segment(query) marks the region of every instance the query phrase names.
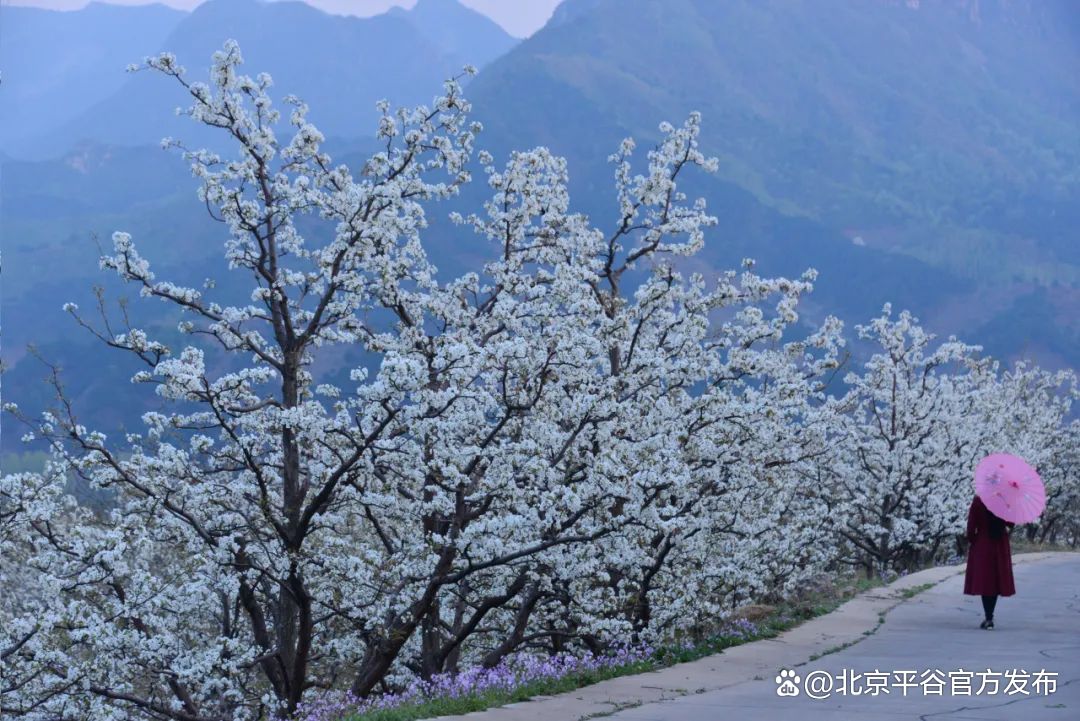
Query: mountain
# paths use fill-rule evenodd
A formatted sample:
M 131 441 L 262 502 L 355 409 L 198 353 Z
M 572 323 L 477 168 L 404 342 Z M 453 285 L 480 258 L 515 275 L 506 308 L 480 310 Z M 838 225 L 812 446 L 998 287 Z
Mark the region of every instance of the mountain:
M 141 413 L 157 407 L 160 401 L 128 381 L 135 369 L 127 355 L 108 348 L 61 310 L 66 301 L 78 304 L 82 315 L 101 328 L 97 294 L 100 288 L 113 329 L 123 326 L 118 300 L 128 299 L 127 315 L 131 322 L 175 343 L 177 317 L 167 305 L 139 299 L 137 291 L 98 267 L 99 253 L 111 250 L 111 234 L 118 230 L 130 232 L 158 275 L 197 288 L 210 276 L 220 281 L 222 293 L 237 287 L 236 275 L 225 270 L 222 255 L 227 229 L 211 217 L 196 195 L 197 184 L 179 153 L 154 146 L 127 147 L 85 143 L 59 158 L 40 161 L 4 160 L 0 198 L 3 244 L 3 398 L 35 413 L 55 402 L 55 394 L 46 381 L 50 370 L 40 359 L 56 365 L 81 417 L 90 425 L 113 432 L 122 426 L 137 427 Z M 13 463 L 11 454 L 23 450 L 18 433 L 3 433 L 0 463 Z M 357 153 L 357 145 L 329 142 L 326 149 L 339 159 Z
M 613 133 L 655 138 L 656 123 L 700 109 L 705 117 L 704 145 L 722 159 L 722 176 L 784 214 L 814 219 L 877 248 L 906 252 L 971 276 L 1007 269 L 1038 282 L 1077 282 L 1074 232 L 1059 233 L 1080 202 L 1080 62 L 1080 7 L 1069 1 L 944 0 L 916 2 L 825 0 L 566 0 L 549 25 L 488 67 L 470 91 L 476 108 L 492 111 L 486 121 L 492 133 L 546 142 L 570 127 L 562 141 L 584 150 Z
M 0 95 L 0 148 L 7 152 L 19 152 L 28 139 L 54 130 L 73 120 L 90 107 L 120 89 L 126 79 L 124 68 L 130 63 L 159 50 L 166 37 L 187 14 L 161 5 L 117 6 L 93 2 L 79 11 L 63 12 L 4 4 L 1 13 L 3 40 L 0 44 L 0 65 L 5 71 Z
M 617 212 L 607 157 L 628 134 L 638 138 L 641 157 L 657 137 L 660 120 L 678 122 L 694 109 L 704 112 L 702 148 L 723 160 L 718 176 L 687 178 L 686 193 L 704 196 L 720 223 L 689 267 L 706 273 L 736 267 L 742 257 L 754 257 L 763 275 L 795 275 L 812 266 L 821 273 L 803 314 L 812 320 L 831 312 L 851 325 L 874 317 L 886 301 L 915 312 L 931 330 L 985 345 L 988 352 L 1006 360 L 1027 355 L 1048 366 L 1080 366 L 1080 91 L 1079 26 L 1069 0 L 923 0 L 919 3 L 884 0 L 566 0 L 545 28 L 487 64 L 465 91 L 485 129 L 477 143 L 504 159 L 510 150 L 545 145 L 569 160 L 573 206 L 607 229 Z M 223 277 L 219 261 L 224 230 L 208 219 L 181 160 L 154 147 L 124 147 L 170 134 L 200 143 L 193 124 L 168 112 L 183 100 L 166 80 L 139 74 L 71 127 L 118 143 L 86 142 L 48 161 L 4 163 L 0 199 L 4 238 L 5 397 L 33 409 L 49 399 L 43 369 L 21 349 L 30 341 L 67 368 L 68 387 L 81 391 L 80 407 L 94 409 L 86 423 L 106 429 L 136 421 L 144 402 L 125 380 L 132 371 L 74 328 L 58 308 L 67 299 L 93 309 L 92 284 L 119 291 L 97 272 L 92 236 L 128 229 L 164 277 L 198 285 L 207 276 Z M 449 4 L 437 2 L 367 20 L 332 17 L 293 3 L 214 0 L 183 18 L 163 42 L 200 78 L 210 55 L 228 34 L 241 40 L 249 72 L 272 71 L 277 95 L 304 94 L 315 122 L 340 141 L 329 151 L 354 165 L 367 146 L 371 115 L 361 98 L 386 97 L 396 104 L 431 100 L 444 76 L 474 58 L 455 57 L 415 19 Z M 494 249 L 444 218 L 451 209 L 475 210 L 488 191 L 479 179 L 457 201 L 430 207 L 426 245 L 445 279 L 490 258 Z M 169 327 L 159 304 L 134 303 L 146 320 Z M 5 451 L 19 439 L 7 433 Z
M 1074 291 L 1080 284 L 1080 8 L 1068 0 L 862 0 L 566 0 L 547 26 L 489 65 L 468 90 L 485 130 L 483 142 L 500 150 L 544 144 L 567 157 L 576 193 L 590 211 L 609 209 L 611 170 L 602 160 L 625 135 L 649 145 L 661 120 L 679 121 L 693 110 L 703 111 L 702 148 L 722 160 L 719 177 L 701 187 L 722 224 L 707 242 L 702 262 L 722 268 L 741 253 L 775 259 L 778 268 L 813 265 L 822 270 L 815 296 L 840 303 L 826 305 L 850 320 L 865 318 L 882 292 L 917 311 L 931 327 L 979 342 L 981 334 L 997 340 L 987 345 L 1005 358 L 1033 348 L 1051 365 L 1076 365 L 1080 358 L 1080 312 Z M 1013 318 L 1027 318 L 1011 338 L 1000 330 Z M 847 292 L 852 281 L 866 285 L 865 297 Z M 1057 339 L 1050 345 L 1038 341 L 1051 328 Z
M 411 24 L 436 45 L 468 63 L 482 67 L 511 49 L 518 41 L 485 15 L 464 6 L 456 0 L 420 0 L 409 10 L 399 7 L 391 8 L 387 14 L 394 17 L 400 17 Z
M 492 22 L 452 0 L 424 0 L 407 12 L 393 12 L 369 18 L 331 15 L 300 2 L 263 2 L 259 0 L 209 0 L 188 13 L 161 12 L 156 32 L 142 32 L 150 23 L 145 8 L 97 5 L 75 12 L 33 11 L 35 24 L 15 19 L 21 44 L 7 50 L 16 69 L 35 61 L 43 69 L 37 74 L 68 79 L 70 62 L 55 60 L 69 57 L 76 62 L 83 47 L 109 43 L 106 60 L 89 65 L 74 75 L 54 94 L 38 102 L 28 89 L 22 94 L 27 110 L 17 141 L 0 147 L 14 156 L 30 159 L 61 155 L 83 140 L 114 145 L 156 144 L 164 136 L 185 137 L 196 143 L 210 143 L 212 136 L 192 134 L 193 125 L 172 110 L 189 104 L 181 87 L 151 73 L 124 74 L 124 67 L 165 49 L 191 68 L 191 79 L 205 79 L 208 59 L 229 37 L 239 41 L 248 73 L 269 72 L 277 85 L 302 98 L 312 107 L 311 118 L 329 135 L 354 137 L 373 134 L 377 117 L 374 104 L 385 97 L 403 105 L 430 101 L 446 78 L 460 73 L 465 64 L 481 65 L 509 49 L 516 41 Z M 61 90 L 83 81 L 79 104 L 67 104 Z M 51 122 L 36 126 L 34 119 L 49 115 L 56 106 L 64 108 Z M 94 35 L 98 15 L 108 17 L 107 31 Z M 41 47 L 33 53 L 21 47 L 39 39 Z M 55 28 L 70 29 L 53 41 Z M 63 45 L 72 34 L 75 52 Z

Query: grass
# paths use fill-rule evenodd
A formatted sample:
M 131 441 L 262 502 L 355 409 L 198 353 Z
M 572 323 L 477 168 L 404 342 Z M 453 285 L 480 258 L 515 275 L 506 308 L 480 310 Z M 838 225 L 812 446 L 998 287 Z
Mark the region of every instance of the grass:
M 590 672 L 574 673 L 555 680 L 541 680 L 521 685 L 511 690 L 500 689 L 448 699 L 433 699 L 417 704 L 347 716 L 343 721 L 415 721 L 441 716 L 461 714 L 528 700 L 536 697 L 564 693 L 609 679 L 648 672 L 709 656 L 736 645 L 775 636 L 804 620 L 776 615 L 757 625 L 760 632 L 746 635 L 717 634 L 694 646 L 667 646 L 659 648 L 650 659 Z
M 807 620 L 830 612 L 854 595 L 882 583 L 879 579 L 853 579 L 845 585 L 834 589 L 832 593 L 813 594 L 799 601 L 778 605 L 772 613 L 754 624 L 755 633 L 716 633 L 696 643 L 673 644 L 659 648 L 650 659 L 596 671 L 575 673 L 556 680 L 547 679 L 524 684 L 511 690 L 500 689 L 453 698 L 427 700 L 421 703 L 348 716 L 345 721 L 414 721 L 441 716 L 463 714 L 527 700 L 537 697 L 562 693 L 613 678 L 652 671 L 714 655 L 732 646 L 773 637 Z
M 636 708 L 643 705 L 641 701 L 616 704 L 614 706 L 610 711 L 606 711 L 589 714 L 583 717 L 582 716 L 582 721 L 589 719 L 603 718 L 628 709 Z
M 570 691 L 613 678 L 653 671 L 717 654 L 728 648 L 750 642 L 771 638 L 810 619 L 830 613 L 851 598 L 868 590 L 886 585 L 886 581 L 879 577 L 850 576 L 838 579 L 826 590 L 807 594 L 796 600 L 778 604 L 771 613 L 753 624 L 755 631 L 750 633 L 727 633 L 720 631 L 697 641 L 659 647 L 650 659 L 602 669 L 570 674 L 562 678 L 538 680 L 510 689 L 498 689 L 451 698 L 430 699 L 416 704 L 346 716 L 342 721 L 415 721 L 442 716 L 463 714 Z M 905 601 L 935 585 L 926 583 L 900 591 Z M 851 641 L 811 657 L 810 661 L 844 649 L 858 641 Z M 880 613 L 876 627 L 863 635 L 872 635 L 884 622 L 886 614 Z
M 709 637 L 699 644 L 689 645 L 672 645 L 659 648 L 650 659 L 590 672 L 574 673 L 552 681 L 547 679 L 524 684 L 511 690 L 500 689 L 448 699 L 433 699 L 417 704 L 347 716 L 343 721 L 414 721 L 441 716 L 463 714 L 527 700 L 537 697 L 563 693 L 613 678 L 653 671 L 718 653 L 735 645 L 773 637 L 815 615 L 825 606 L 818 606 L 796 617 L 779 611 L 756 624 L 757 632 L 743 635 L 721 633 Z
M 495 690 L 456 698 L 434 699 L 418 704 L 345 717 L 345 721 L 415 721 L 441 716 L 462 714 L 529 700 L 536 697 L 567 692 L 612 678 L 655 670 L 652 662 L 644 661 L 594 672 L 575 674 L 556 680 L 547 680 L 524 684 L 511 690 Z
M 930 583 L 925 583 L 901 591 L 901 597 L 906 600 L 929 589 L 936 584 Z
M 1011 535 L 1010 540 L 1010 547 L 1013 555 L 1028 553 L 1051 552 L 1075 552 L 1080 551 L 1080 546 L 1074 546 L 1068 543 L 1042 543 L 1031 541 L 1018 537 L 1018 535 Z
M 831 647 L 819 654 L 813 654 L 806 663 L 815 661 L 825 656 L 833 654 L 848 648 L 858 643 L 862 639 L 853 639 L 853 640 Z M 885 621 L 886 612 L 879 612 L 877 622 L 873 628 L 862 632 L 863 637 L 869 637 L 878 631 Z M 916 588 L 920 589 L 918 593 L 935 584 L 924 584 Z M 909 595 L 904 595 L 905 600 L 916 594 L 913 593 Z M 795 665 L 798 666 L 805 665 L 805 663 Z
M 808 662 L 813 662 L 823 657 L 843 650 L 853 645 L 859 641 L 857 640 L 853 640 L 848 642 L 831 647 L 819 654 L 814 654 L 809 657 Z M 864 632 L 864 635 L 869 635 L 873 633 L 873 631 Z M 805 665 L 803 664 L 796 664 L 796 666 L 801 665 Z

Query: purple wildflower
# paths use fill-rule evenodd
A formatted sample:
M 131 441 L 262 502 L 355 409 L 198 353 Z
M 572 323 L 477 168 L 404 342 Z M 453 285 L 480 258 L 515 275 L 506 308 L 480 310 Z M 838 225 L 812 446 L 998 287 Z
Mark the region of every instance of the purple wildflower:
M 651 658 L 655 650 L 646 645 L 636 647 L 621 647 L 606 655 L 589 654 L 582 656 L 563 654 L 543 658 L 524 656 L 505 661 L 494 668 L 473 667 L 454 674 L 438 674 L 427 681 L 417 678 L 401 691 L 360 699 L 348 693 L 329 694 L 302 705 L 297 717 L 301 721 L 336 721 L 370 712 L 415 705 L 437 699 L 457 699 L 494 691 L 510 691 L 533 682 L 558 680 L 577 673 L 614 669 Z

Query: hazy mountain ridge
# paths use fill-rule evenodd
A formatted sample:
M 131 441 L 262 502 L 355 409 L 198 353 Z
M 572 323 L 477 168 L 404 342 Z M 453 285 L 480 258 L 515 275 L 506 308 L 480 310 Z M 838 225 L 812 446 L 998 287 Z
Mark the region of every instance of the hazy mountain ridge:
M 761 0 L 567 0 L 544 29 L 488 64 L 465 91 L 485 129 L 477 143 L 504 160 L 511 149 L 547 145 L 569 160 L 573 205 L 604 228 L 616 211 L 608 156 L 628 134 L 638 138 L 641 161 L 661 119 L 679 122 L 691 109 L 704 111 L 703 149 L 723 160 L 718 178 L 688 178 L 687 193 L 704 195 L 720 221 L 692 268 L 710 273 L 754 256 L 763 275 L 797 274 L 811 265 L 822 271 L 806 314 L 835 313 L 851 324 L 869 319 L 886 299 L 915 311 L 933 331 L 956 334 L 1002 357 L 1030 354 L 1052 366 L 1080 362 L 1080 191 L 1080 96 L 1071 70 L 1076 52 L 1059 50 L 1072 25 L 1063 21 L 1046 25 L 1050 4 L 983 2 L 973 20 L 969 4 L 924 0 L 917 9 L 884 0 L 862 3 Z M 5 341 L 38 340 L 63 358 L 89 405 L 110 402 L 101 393 L 126 372 L 84 336 L 58 310 L 64 300 L 88 301 L 90 285 L 100 282 L 91 235 L 127 229 L 166 277 L 185 272 L 196 285 L 217 268 L 224 231 L 207 219 L 182 160 L 155 147 L 110 147 L 99 139 L 44 163 L 5 164 L 2 203 L 9 279 L 5 284 Z M 248 72 L 272 71 L 275 97 L 296 92 L 311 104 L 311 118 L 330 135 L 357 138 L 374 127 L 356 101 L 342 102 L 340 87 L 357 87 L 332 59 L 365 38 L 369 21 L 331 16 L 288 2 L 240 35 L 253 0 L 211 0 L 197 23 L 181 22 L 164 44 L 200 77 L 218 38 L 240 36 Z M 125 140 L 152 143 L 168 133 L 199 145 L 205 139 L 190 120 L 170 115 L 183 98 L 167 80 L 142 73 L 101 108 L 101 119 L 118 106 L 142 102 L 146 114 L 130 120 Z M 431 206 L 427 246 L 445 279 L 491 256 L 483 241 L 445 221 L 450 204 Z M 427 63 L 478 63 L 446 52 L 408 21 L 404 10 L 373 19 L 380 38 L 415 38 Z M 428 67 L 381 87 L 394 105 L 430 101 L 445 74 Z M 310 53 L 274 54 L 281 17 L 330 29 Z M 24 357 L 5 379 L 5 388 L 44 401 L 40 367 Z M 488 192 L 479 174 L 457 205 L 473 211 Z M 309 67 L 329 67 L 323 86 L 311 83 Z M 335 159 L 355 158 L 355 143 L 341 143 Z
M 1012 283 L 1075 287 L 1079 282 L 1077 219 L 1080 202 L 1080 44 L 1069 44 L 1079 6 L 1066 3 L 982 2 L 973 21 L 971 4 L 938 0 L 909 9 L 904 3 L 872 2 L 748 0 L 713 3 L 706 0 L 567 0 L 548 26 L 488 67 L 470 90 L 491 135 L 527 145 L 550 143 L 569 156 L 576 177 L 607 178 L 602 152 L 618 137 L 655 138 L 659 120 L 677 120 L 693 109 L 704 112 L 702 147 L 721 158 L 720 177 L 782 214 L 811 221 L 859 246 L 914 256 L 958 275 L 999 286 L 1010 297 Z M 968 329 L 943 327 L 973 335 L 994 317 L 988 308 Z M 1065 358 L 1080 358 L 1080 338 L 1073 330 Z M 1054 328 L 1061 311 L 1049 307 L 1042 328 Z M 558 127 L 575 128 L 558 138 Z M 803 249 L 810 261 L 817 249 Z
M 186 17 L 186 13 L 160 5 L 121 6 L 92 2 L 80 11 L 64 12 L 6 4 L 1 8 L 3 37 L 0 45 L 0 65 L 4 71 L 4 80 L 0 92 L 0 147 L 6 151 L 22 153 L 27 140 L 56 130 L 123 85 L 125 65 L 160 50 L 168 34 Z
M 67 67 L 58 60 L 67 56 L 65 31 L 89 47 L 105 39 L 111 48 L 102 62 L 88 62 L 79 82 L 80 103 L 68 103 L 60 96 L 38 104 L 27 90 L 20 104 L 28 120 L 6 128 L 0 147 L 16 157 L 37 158 L 60 155 L 82 140 L 129 145 L 157 143 L 162 136 L 191 131 L 190 125 L 174 116 L 173 108 L 187 104 L 183 93 L 143 74 L 125 75 L 126 66 L 165 49 L 174 53 L 190 68 L 193 78 L 202 78 L 211 53 L 231 37 L 240 41 L 250 72 L 270 71 L 278 85 L 304 98 L 312 106 L 312 116 L 328 134 L 352 137 L 370 134 L 376 117 L 374 102 L 386 98 L 403 103 L 428 102 L 445 78 L 458 74 L 465 64 L 483 65 L 517 43 L 494 22 L 453 0 L 423 0 L 412 9 L 364 18 L 329 14 L 300 2 L 263 2 L 259 0 L 209 0 L 188 13 L 164 9 L 154 13 L 141 6 L 114 6 L 95 3 L 82 10 L 66 12 L 19 8 L 7 18 L 11 37 L 4 66 L 19 76 L 32 59 L 38 73 L 66 77 Z M 97 32 L 96 17 L 109 17 L 108 26 Z M 110 40 L 114 28 L 125 28 L 122 36 Z M 77 36 L 82 27 L 88 36 Z
M 1080 95 L 1071 68 L 1080 69 L 1080 57 L 1074 47 L 1068 62 L 1052 63 L 1050 50 L 1035 58 L 1028 47 L 1013 50 L 997 30 L 978 28 L 951 15 L 869 3 L 748 1 L 724 3 L 578 0 L 573 22 L 551 25 L 496 62 L 478 82 L 474 94 L 480 108 L 488 96 L 500 98 L 499 108 L 516 101 L 514 76 L 540 73 L 612 118 L 633 135 L 654 134 L 657 120 L 703 110 L 714 150 L 727 160 L 725 173 L 777 208 L 848 225 L 931 219 L 956 203 L 1001 185 L 1073 199 L 1080 184 L 1075 168 L 1080 164 Z M 537 127 L 548 126 L 559 109 L 538 104 L 530 121 Z M 1015 102 L 1030 94 L 1056 99 L 1047 107 Z M 971 44 L 983 34 L 988 50 Z M 936 184 L 926 169 L 942 173 Z
M 436 44 L 477 67 L 481 67 L 511 49 L 518 41 L 485 15 L 466 7 L 455 0 L 418 0 L 412 8 L 406 9 L 396 6 L 388 10 L 388 15 L 405 19 Z

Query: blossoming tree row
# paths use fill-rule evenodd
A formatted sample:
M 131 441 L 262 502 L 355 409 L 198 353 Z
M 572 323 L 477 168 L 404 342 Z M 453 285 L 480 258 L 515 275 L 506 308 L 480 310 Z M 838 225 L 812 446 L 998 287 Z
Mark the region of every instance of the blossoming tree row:
M 760 277 L 750 264 L 714 278 L 680 272 L 680 258 L 697 254 L 716 219 L 678 190 L 683 175 L 717 167 L 698 149 L 699 117 L 661 128 L 663 140 L 639 162 L 629 139 L 613 155 L 615 206 L 606 223 L 571 212 L 565 162 L 543 149 L 514 153 L 503 167 L 474 146 L 478 130 L 456 80 L 430 106 L 394 111 L 384 104 L 377 134 L 383 148 L 356 169 L 332 163 L 300 100 L 288 97 L 290 138 L 269 96 L 270 77 L 242 75 L 240 50 L 232 42 L 215 55 L 210 84 L 191 82 L 171 54 L 149 59 L 144 68 L 171 77 L 191 95 L 190 117 L 228 136 L 234 155 L 185 149 L 205 204 L 227 230 L 228 281 L 195 289 L 158 277 L 128 234 L 117 233 L 102 266 L 180 315 L 185 347 L 169 347 L 140 328 L 101 326 L 68 304 L 75 321 L 142 366 L 132 380 L 154 390 L 172 410 L 145 414 L 143 432 L 114 438 L 83 426 L 57 381 L 58 404 L 38 419 L 7 409 L 53 450 L 46 470 L 0 478 L 0 576 L 9 590 L 0 599 L 0 714 L 27 719 L 264 719 L 292 714 L 306 701 L 335 690 L 360 697 L 473 665 L 493 668 L 516 654 L 608 649 L 628 642 L 654 642 L 703 626 L 744 602 L 791 591 L 810 576 L 846 563 L 885 568 L 939 555 L 954 541 L 970 492 L 970 471 L 979 455 L 995 448 L 1022 452 L 1046 469 L 1053 506 L 1046 524 L 1060 523 L 1077 501 L 1075 425 L 1064 434 L 1072 377 L 1025 367 L 1003 371 L 955 339 L 936 346 L 909 314 L 885 313 L 858 333 L 873 352 L 863 368 L 845 367 L 843 325 L 832 316 L 811 325 L 797 313 L 815 273 L 794 280 Z M 423 247 L 429 206 L 456 193 L 480 167 L 492 192 L 481 210 L 456 222 L 487 241 L 493 259 L 475 273 L 441 279 Z M 344 347 L 360 347 L 374 361 L 335 385 L 324 375 Z M 63 490 L 71 478 L 111 494 L 104 513 L 79 506 Z M 631 288 L 627 272 L 645 273 Z

